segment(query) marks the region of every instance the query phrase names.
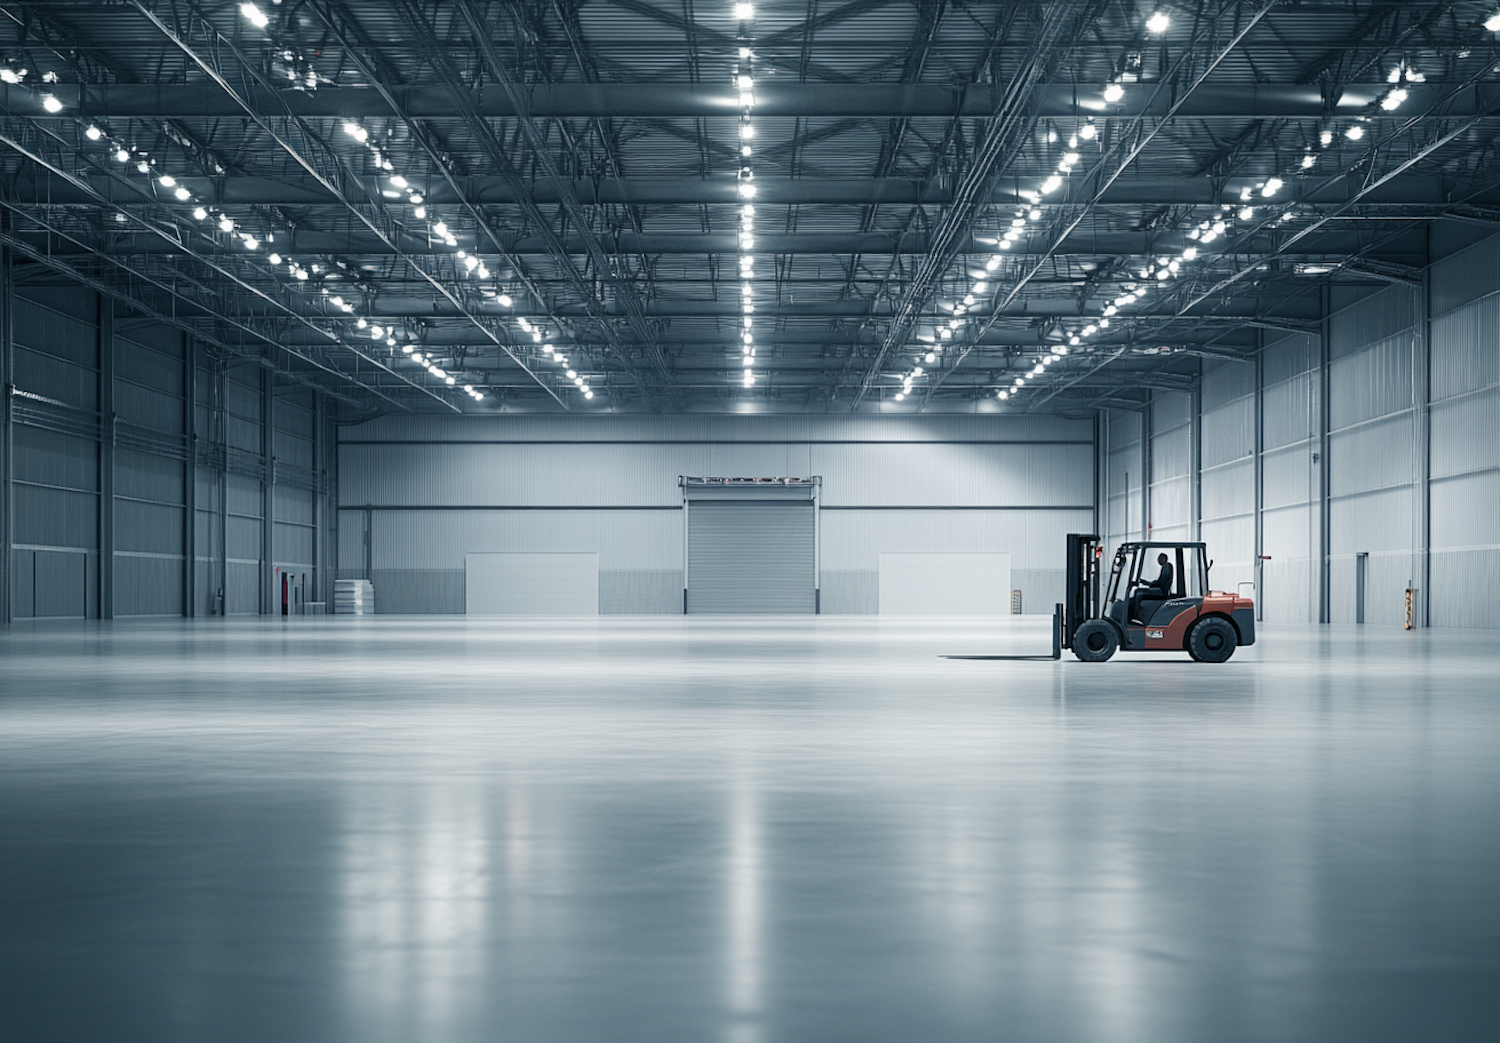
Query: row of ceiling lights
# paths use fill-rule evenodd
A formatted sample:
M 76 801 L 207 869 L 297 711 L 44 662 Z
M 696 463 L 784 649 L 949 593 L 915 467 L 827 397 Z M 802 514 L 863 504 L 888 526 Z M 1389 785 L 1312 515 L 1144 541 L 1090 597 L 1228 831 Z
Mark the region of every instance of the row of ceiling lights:
M 752 115 L 755 102 L 752 39 L 754 8 L 752 3 L 738 2 L 733 5 L 733 16 L 737 24 L 738 61 L 733 70 L 733 85 L 737 93 L 739 110 L 738 131 L 739 166 L 737 174 L 737 191 L 739 198 L 738 262 L 742 315 L 740 332 L 742 351 L 742 385 L 748 389 L 756 383 L 755 362 L 757 353 L 754 339 L 755 295 L 754 224 L 756 209 L 753 201 L 756 193 L 752 163 L 755 132 Z

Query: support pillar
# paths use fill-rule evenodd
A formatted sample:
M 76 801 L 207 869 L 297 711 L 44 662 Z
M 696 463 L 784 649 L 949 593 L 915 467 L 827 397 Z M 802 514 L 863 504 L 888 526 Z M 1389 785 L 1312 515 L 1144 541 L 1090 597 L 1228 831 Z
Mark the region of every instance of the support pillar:
M 265 367 L 262 371 L 262 538 L 261 543 L 262 581 L 260 585 L 259 612 L 263 615 L 273 614 L 278 601 L 275 592 L 275 555 L 274 536 L 275 514 L 275 462 L 274 449 L 275 417 L 275 374 L 273 368 Z
M 1410 585 L 1416 589 L 1415 627 L 1430 626 L 1431 555 L 1431 307 L 1430 266 L 1423 270 L 1422 284 L 1418 298 L 1419 318 L 1416 328 L 1412 367 L 1415 480 L 1413 491 L 1413 574 Z
M 114 304 L 112 299 L 96 294 L 98 321 L 98 394 L 100 425 L 98 457 L 99 471 L 98 532 L 99 561 L 97 614 L 100 620 L 113 620 L 115 603 L 115 467 L 116 419 L 114 404 L 115 379 Z
M 13 504 L 12 485 L 14 456 L 13 447 L 13 403 L 12 264 L 11 251 L 0 245 L 0 625 L 9 625 L 13 618 Z M 0 227 L 9 228 L 9 212 L 0 215 Z
M 1316 550 L 1316 575 L 1317 621 L 1321 624 L 1331 623 L 1331 521 L 1329 507 L 1331 491 L 1329 449 L 1331 443 L 1329 406 L 1330 396 L 1330 331 L 1331 289 L 1325 281 L 1322 292 L 1322 315 L 1319 350 L 1317 417 L 1318 449 L 1314 458 L 1315 478 L 1318 491 L 1318 544 Z
M 1265 617 L 1264 555 L 1265 551 L 1264 530 L 1264 505 L 1265 499 L 1264 454 L 1265 447 L 1264 406 L 1265 370 L 1264 361 L 1264 331 L 1260 329 L 1257 333 L 1257 350 L 1254 359 L 1255 374 L 1253 430 L 1254 474 L 1254 491 L 1253 512 L 1255 565 L 1253 575 L 1255 586 L 1257 621 L 1263 621 Z
M 183 617 L 194 618 L 198 613 L 196 599 L 198 586 L 197 577 L 197 452 L 198 442 L 196 402 L 197 388 L 196 344 L 192 336 L 184 332 L 182 336 L 182 346 L 184 370 L 184 403 L 183 422 L 185 459 L 184 464 L 183 585 Z

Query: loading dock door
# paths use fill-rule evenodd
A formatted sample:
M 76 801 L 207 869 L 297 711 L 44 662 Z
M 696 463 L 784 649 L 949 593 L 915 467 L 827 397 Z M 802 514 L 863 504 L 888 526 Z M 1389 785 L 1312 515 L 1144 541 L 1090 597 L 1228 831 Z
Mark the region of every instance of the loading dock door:
M 466 555 L 466 612 L 471 615 L 598 615 L 598 553 L 470 553 Z
M 879 565 L 879 614 L 884 615 L 957 615 L 974 616 L 1007 615 L 1011 613 L 1011 580 L 1010 557 L 1009 553 L 881 553 Z
M 688 613 L 813 613 L 815 609 L 815 507 L 806 499 L 799 501 L 693 501 L 688 514 Z

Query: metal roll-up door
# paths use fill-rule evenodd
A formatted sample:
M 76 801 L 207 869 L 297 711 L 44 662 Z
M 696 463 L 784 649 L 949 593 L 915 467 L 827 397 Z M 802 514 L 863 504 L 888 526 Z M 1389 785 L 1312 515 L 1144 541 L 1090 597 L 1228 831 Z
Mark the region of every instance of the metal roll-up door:
M 689 512 L 688 612 L 693 613 L 814 613 L 815 607 L 815 511 L 811 502 L 693 502 Z

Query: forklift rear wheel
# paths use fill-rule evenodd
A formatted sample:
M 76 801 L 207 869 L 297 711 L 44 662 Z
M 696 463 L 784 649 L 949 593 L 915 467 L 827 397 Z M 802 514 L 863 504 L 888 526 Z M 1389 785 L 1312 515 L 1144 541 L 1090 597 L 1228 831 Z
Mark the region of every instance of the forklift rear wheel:
M 1193 659 L 1200 662 L 1219 663 L 1227 661 L 1233 654 L 1237 646 L 1237 636 L 1233 627 L 1227 620 L 1217 617 L 1209 617 L 1198 622 L 1188 634 L 1188 650 Z
M 1073 649 L 1078 659 L 1087 662 L 1102 662 L 1110 659 L 1117 649 L 1119 644 L 1118 633 L 1111 624 L 1101 619 L 1094 619 L 1086 622 L 1077 628 L 1073 641 Z

